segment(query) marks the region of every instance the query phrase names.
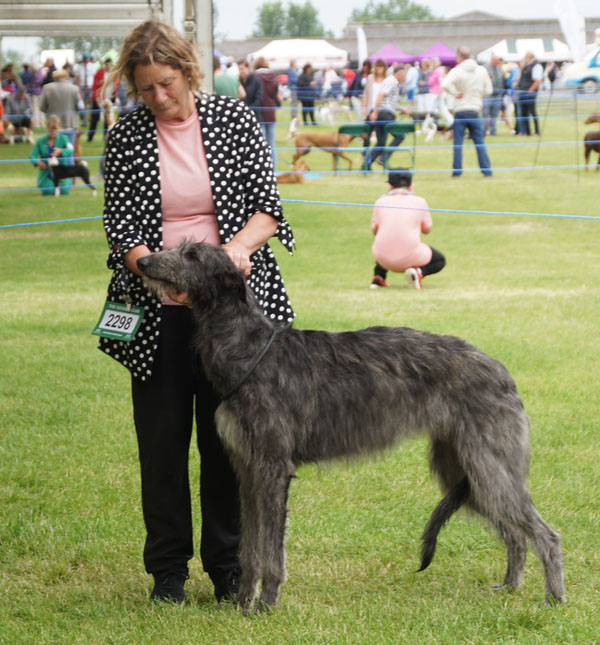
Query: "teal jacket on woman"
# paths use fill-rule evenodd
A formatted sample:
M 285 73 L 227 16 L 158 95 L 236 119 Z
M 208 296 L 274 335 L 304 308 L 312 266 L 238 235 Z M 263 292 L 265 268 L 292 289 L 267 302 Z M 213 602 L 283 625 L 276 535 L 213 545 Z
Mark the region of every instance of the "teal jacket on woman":
M 48 135 L 45 135 L 36 141 L 29 158 L 34 166 L 39 159 L 47 163 L 50 154 L 48 140 Z M 72 146 L 67 136 L 59 133 L 56 138 L 54 146 L 59 148 L 63 151 L 58 158 L 60 165 L 67 165 L 73 154 Z M 39 168 L 37 180 L 37 185 L 41 190 L 42 195 L 54 195 L 54 183 L 51 176 L 50 169 L 45 169 Z M 72 179 L 68 178 L 60 181 L 60 189 L 61 195 L 68 195 L 72 183 Z

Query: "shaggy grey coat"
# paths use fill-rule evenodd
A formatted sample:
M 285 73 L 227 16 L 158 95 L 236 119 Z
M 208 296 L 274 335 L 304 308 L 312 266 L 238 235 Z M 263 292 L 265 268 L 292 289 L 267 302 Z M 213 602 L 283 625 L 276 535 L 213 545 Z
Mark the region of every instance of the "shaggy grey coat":
M 239 478 L 242 507 L 241 578 L 238 600 L 245 612 L 250 610 L 262 581 L 259 607 L 273 607 L 286 574 L 284 541 L 289 483 L 298 464 L 382 450 L 407 436 L 426 431 L 431 439 L 430 463 L 446 496 L 434 511 L 423 536 L 422 569 L 432 560 L 437 534 L 448 517 L 463 504 L 489 520 L 507 545 L 508 566 L 503 585 L 516 588 L 522 580 L 528 538 L 544 565 L 547 603 L 564 602 L 560 538 L 542 519 L 532 504 L 525 482 L 529 461 L 528 420 L 511 376 L 500 363 L 458 338 L 430 334 L 406 328 L 375 327 L 353 332 L 332 333 L 276 327 L 263 314 L 241 276 L 221 248 L 190 243 L 143 258 L 137 262 L 152 290 L 186 293 L 196 321 L 196 350 L 204 372 L 224 399 L 216 413 L 218 431 L 229 452 Z

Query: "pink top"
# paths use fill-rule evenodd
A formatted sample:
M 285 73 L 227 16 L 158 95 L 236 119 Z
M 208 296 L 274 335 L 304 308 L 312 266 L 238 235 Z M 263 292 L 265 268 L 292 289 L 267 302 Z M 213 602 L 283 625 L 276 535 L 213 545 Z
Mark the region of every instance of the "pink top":
M 445 75 L 445 68 L 441 65 L 434 69 L 431 73 L 428 78 L 428 84 L 430 93 L 437 95 L 441 94 L 442 90 L 441 83 Z
M 402 272 L 411 267 L 419 267 L 428 264 L 432 257 L 432 249 L 420 241 L 420 233 L 429 233 L 432 227 L 432 222 L 427 203 L 423 198 L 419 197 L 404 189 L 395 189 L 384 195 L 376 201 L 372 218 L 371 227 L 376 236 L 371 250 L 377 262 L 386 269 L 396 272 Z
M 216 245 L 220 244 L 220 240 L 207 163 L 197 113 L 195 109 L 190 117 L 183 122 L 167 122 L 156 119 L 158 149 L 159 153 L 162 212 L 162 228 L 163 248 L 168 249 L 178 246 L 183 240 L 202 241 Z M 178 304 L 165 296 L 162 304 Z

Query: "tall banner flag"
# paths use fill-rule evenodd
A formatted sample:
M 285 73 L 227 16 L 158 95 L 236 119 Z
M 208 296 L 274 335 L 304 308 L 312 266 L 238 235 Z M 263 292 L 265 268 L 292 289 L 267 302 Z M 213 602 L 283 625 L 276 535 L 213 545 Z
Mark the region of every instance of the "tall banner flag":
M 574 61 L 579 61 L 586 55 L 586 44 L 585 19 L 578 11 L 574 0 L 555 0 L 553 8 L 554 12 L 558 19 L 564 36 L 573 56 Z
M 367 42 L 365 33 L 362 27 L 358 26 L 356 29 L 357 40 L 358 60 L 358 64 L 359 70 L 366 58 L 368 57 Z

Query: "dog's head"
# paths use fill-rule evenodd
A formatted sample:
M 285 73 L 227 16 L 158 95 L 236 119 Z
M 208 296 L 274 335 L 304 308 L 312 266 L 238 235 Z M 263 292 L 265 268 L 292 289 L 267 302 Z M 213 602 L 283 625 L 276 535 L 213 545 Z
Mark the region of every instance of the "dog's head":
M 247 288 L 243 274 L 232 262 L 227 254 L 220 247 L 200 242 L 195 243 L 187 241 L 176 248 L 165 250 L 145 256 L 137 260 L 137 265 L 149 289 L 160 297 L 166 293 L 178 301 L 192 307 L 196 305 L 208 307 L 226 299 L 246 302 Z
M 293 171 L 301 171 L 305 172 L 310 170 L 310 168 L 308 164 L 305 160 L 302 159 L 298 161 L 292 167 Z
M 595 123 L 596 122 L 600 122 L 600 114 L 595 113 L 588 116 L 584 123 L 587 124 Z

